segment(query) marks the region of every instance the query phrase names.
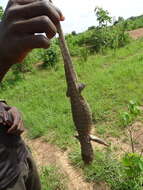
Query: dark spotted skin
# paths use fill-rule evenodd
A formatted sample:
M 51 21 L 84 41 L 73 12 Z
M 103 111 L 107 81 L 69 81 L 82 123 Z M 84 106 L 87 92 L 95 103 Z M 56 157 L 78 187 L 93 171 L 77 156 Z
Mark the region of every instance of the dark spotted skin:
M 81 146 L 81 150 L 82 158 L 85 164 L 88 164 L 92 162 L 93 158 L 93 151 L 92 146 L 90 140 L 90 133 L 92 125 L 92 114 L 90 108 L 88 104 L 84 98 L 81 94 L 81 91 L 84 89 L 85 85 L 81 83 L 78 83 L 78 81 L 76 73 L 73 67 L 72 61 L 66 44 L 62 30 L 60 25 L 59 24 L 58 30 L 60 43 L 61 51 L 63 56 L 64 62 L 65 73 L 67 85 L 67 95 L 69 98 L 71 103 L 71 107 L 73 119 L 76 129 L 78 132 L 78 138 L 80 142 Z

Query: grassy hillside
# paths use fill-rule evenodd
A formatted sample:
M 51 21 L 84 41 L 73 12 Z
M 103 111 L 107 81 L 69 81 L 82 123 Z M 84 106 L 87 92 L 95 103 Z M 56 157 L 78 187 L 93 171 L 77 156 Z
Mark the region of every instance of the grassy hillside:
M 96 55 L 90 56 L 87 62 L 84 63 L 79 60 L 75 59 L 74 63 L 79 76 L 80 81 L 84 82 L 87 86 L 84 92 L 85 97 L 87 98 L 92 108 L 94 120 L 96 124 L 97 131 L 104 133 L 119 131 L 120 122 L 119 121 L 119 113 L 125 109 L 129 100 L 134 100 L 142 104 L 143 97 L 142 92 L 143 85 L 142 81 L 143 71 L 143 40 L 136 41 L 124 48 L 118 49 L 115 55 L 111 50 L 105 56 Z M 24 118 L 26 127 L 29 129 L 29 135 L 34 138 L 45 134 L 49 140 L 62 146 L 69 146 L 70 143 L 73 143 L 74 126 L 71 117 L 70 106 L 68 98 L 65 96 L 66 92 L 66 86 L 63 67 L 62 63 L 59 63 L 56 70 L 52 69 L 36 71 L 34 74 L 26 74 L 26 78 L 11 85 L 4 86 L 1 90 L 1 98 L 8 100 L 9 104 L 17 106 L 22 111 Z
M 136 101 L 141 105 L 143 105 L 143 97 L 142 93 L 143 85 L 143 39 L 140 39 L 131 43 L 123 48 L 119 49 L 114 52 L 110 50 L 103 55 L 95 55 L 89 56 L 87 62 L 83 62 L 78 58 L 74 58 L 74 64 L 79 76 L 80 81 L 84 82 L 87 86 L 84 91 L 84 95 L 87 99 L 92 109 L 96 132 L 100 136 L 105 138 L 109 136 L 114 137 L 118 137 L 124 133 L 124 129 L 120 117 L 121 113 L 127 110 L 127 105 L 130 100 Z M 48 142 L 56 144 L 65 150 L 70 147 L 70 149 L 75 150 L 77 155 L 71 154 L 71 159 L 77 164 L 83 167 L 80 161 L 79 150 L 77 150 L 77 145 L 78 143 L 73 137 L 75 133 L 75 129 L 72 121 L 69 100 L 65 95 L 66 93 L 66 86 L 62 61 L 60 61 L 56 67 L 56 69 L 50 68 L 46 70 L 36 70 L 34 73 L 25 75 L 25 80 L 20 80 L 12 84 L 5 82 L 1 90 L 1 97 L 7 100 L 9 104 L 17 106 L 23 114 L 25 125 L 28 130 L 29 137 L 33 138 L 41 136 L 45 136 L 45 138 Z M 116 168 L 118 164 L 112 164 L 110 158 L 106 159 L 107 165 L 106 171 L 102 163 L 102 168 L 97 168 L 98 162 L 100 159 L 104 163 L 105 159 L 105 155 L 99 152 L 92 166 L 92 170 L 90 166 L 84 169 L 88 180 L 93 181 L 99 179 L 112 185 L 108 177 L 108 181 L 105 176 L 101 177 L 105 171 L 110 173 L 110 169 L 117 172 Z M 98 178 L 95 174 L 95 170 L 100 171 L 103 169 Z M 9 72 L 7 78 L 9 78 L 11 74 Z

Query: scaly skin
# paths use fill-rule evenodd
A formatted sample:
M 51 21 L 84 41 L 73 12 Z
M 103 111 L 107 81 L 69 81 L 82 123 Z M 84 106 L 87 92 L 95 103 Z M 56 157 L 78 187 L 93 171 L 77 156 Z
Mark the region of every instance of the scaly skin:
M 78 138 L 80 142 L 81 146 L 81 152 L 83 160 L 86 163 L 84 164 L 88 164 L 92 162 L 93 158 L 93 151 L 92 146 L 90 140 L 90 133 L 92 125 L 92 115 L 88 104 L 84 98 L 82 97 L 81 92 L 82 88 L 84 88 L 84 85 L 80 84 L 78 84 L 78 81 L 77 76 L 74 70 L 71 58 L 67 47 L 66 44 L 62 30 L 60 24 L 58 28 L 58 29 L 60 44 L 61 49 L 64 60 L 64 65 L 66 78 L 68 90 L 67 93 L 67 95 L 70 99 L 72 112 L 73 120 L 79 135 Z

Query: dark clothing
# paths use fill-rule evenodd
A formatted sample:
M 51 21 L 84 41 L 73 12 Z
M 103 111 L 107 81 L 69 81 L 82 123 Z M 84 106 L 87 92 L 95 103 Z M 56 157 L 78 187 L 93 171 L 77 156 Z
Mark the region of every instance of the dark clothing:
M 36 166 L 32 158 L 31 153 L 28 153 L 28 154 L 25 160 L 23 161 L 25 162 L 21 162 L 20 166 L 21 168 L 21 172 L 17 179 L 15 180 L 10 184 L 8 186 L 6 189 L 2 189 L 5 190 L 41 190 L 41 186 L 37 170 Z
M 30 163 L 29 154 L 27 149 L 23 141 L 20 136 L 16 135 L 9 135 L 5 132 L 7 131 L 6 127 L 2 126 L 0 126 L 0 190 L 32 190 L 30 188 L 26 189 L 26 186 L 25 189 L 24 189 L 22 184 L 20 187 L 20 183 L 22 183 L 22 177 L 23 173 L 25 167 L 28 162 Z M 18 188 L 12 188 L 17 184 L 19 184 Z M 37 190 L 41 190 L 39 189 L 37 189 Z

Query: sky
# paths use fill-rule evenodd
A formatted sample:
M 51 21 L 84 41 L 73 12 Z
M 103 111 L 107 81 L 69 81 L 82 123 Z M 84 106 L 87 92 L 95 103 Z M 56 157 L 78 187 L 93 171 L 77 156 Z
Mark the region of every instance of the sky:
M 132 16 L 137 16 L 143 14 L 143 0 L 53 0 L 54 4 L 59 7 L 62 11 L 66 19 L 62 24 L 65 33 L 69 33 L 73 31 L 80 32 L 85 31 L 88 27 L 92 26 L 97 25 L 96 18 L 95 13 L 94 15 L 94 10 L 96 6 L 102 7 L 104 9 L 109 11 L 110 15 L 110 16 L 114 17 L 114 19 L 119 17 L 120 16 L 125 17 L 123 18 L 128 18 Z M 5 7 L 8 1 L 9 0 L 0 0 L 0 6 L 1 6 Z

